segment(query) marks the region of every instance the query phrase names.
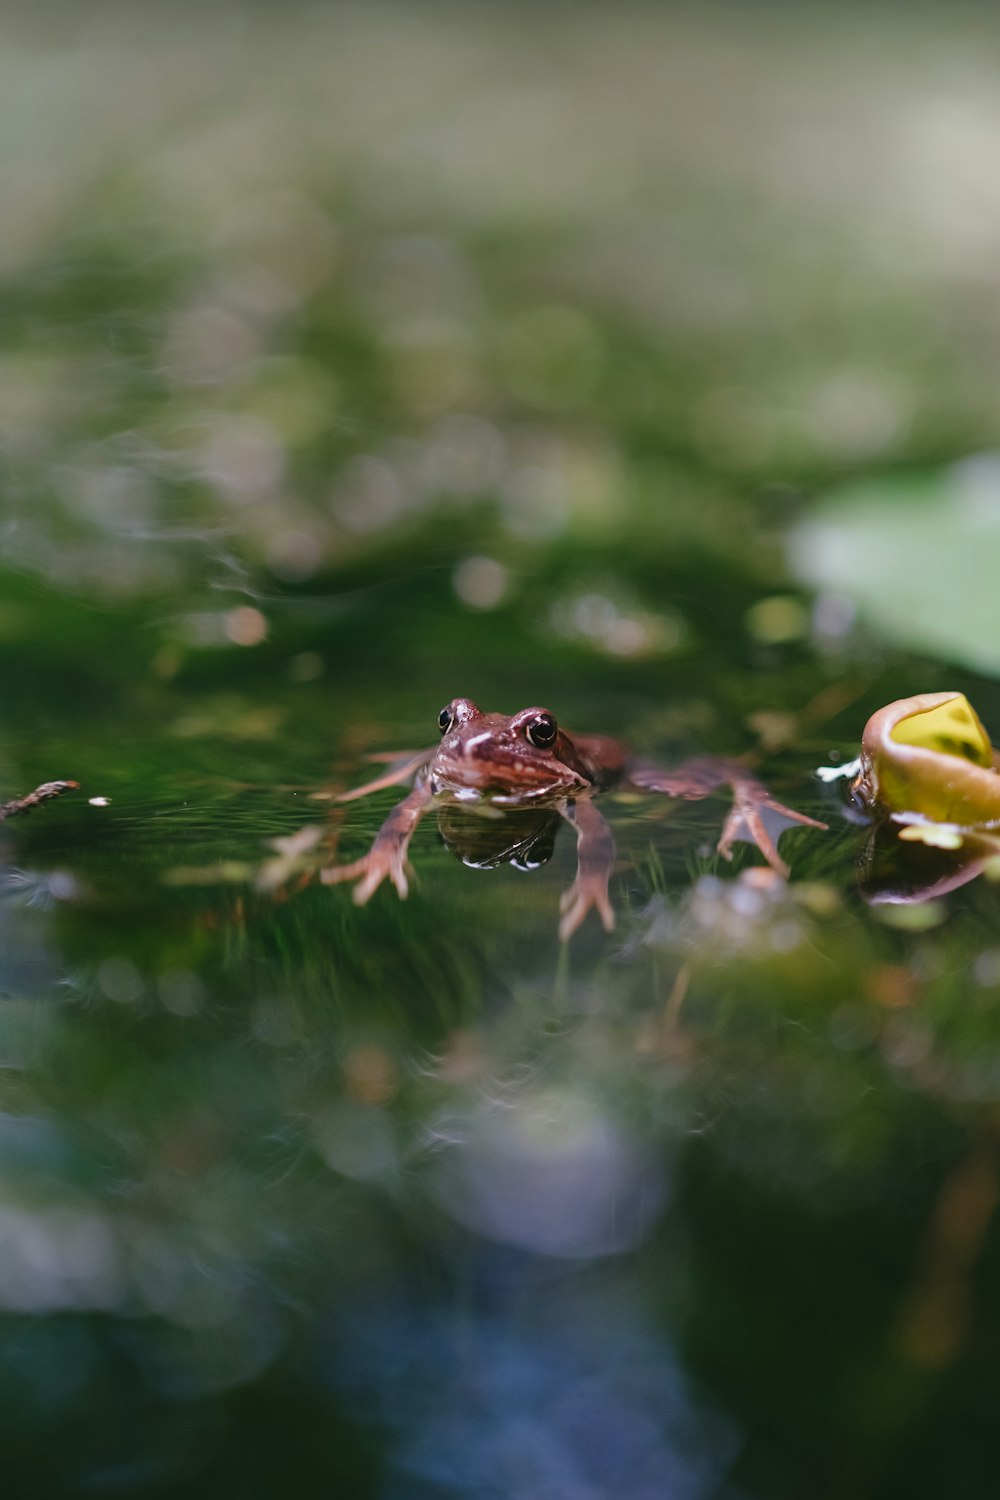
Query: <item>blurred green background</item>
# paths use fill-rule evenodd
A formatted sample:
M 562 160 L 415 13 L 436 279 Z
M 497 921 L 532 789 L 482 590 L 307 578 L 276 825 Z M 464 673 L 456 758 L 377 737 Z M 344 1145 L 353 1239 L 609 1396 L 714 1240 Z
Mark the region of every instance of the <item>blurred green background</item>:
M 0 44 L 0 125 L 6 177 L 0 243 L 0 800 L 54 777 L 78 778 L 81 792 L 3 826 L 0 907 L 0 1416 L 6 1494 L 502 1500 L 888 1500 L 994 1494 L 1000 1335 L 1000 956 L 997 885 L 984 879 L 922 903 L 871 904 L 882 856 L 814 768 L 852 759 L 868 714 L 894 697 L 960 687 L 1000 737 L 1000 405 L 1000 16 L 983 4 L 290 4 L 11 6 Z M 321 858 L 359 856 L 395 799 L 392 791 L 338 809 L 332 795 L 364 779 L 366 753 L 433 742 L 439 707 L 458 694 L 505 712 L 542 702 L 573 728 L 617 734 L 668 764 L 702 752 L 750 755 L 777 796 L 832 826 L 788 835 L 789 885 L 762 884 L 748 848 L 728 867 L 713 852 L 726 805 L 624 796 L 604 804 L 618 843 L 613 937 L 591 917 L 568 947 L 557 942 L 558 896 L 574 874 L 568 830 L 544 869 L 465 869 L 425 820 L 412 845 L 418 885 L 405 905 L 383 889 L 365 909 L 312 879 Z

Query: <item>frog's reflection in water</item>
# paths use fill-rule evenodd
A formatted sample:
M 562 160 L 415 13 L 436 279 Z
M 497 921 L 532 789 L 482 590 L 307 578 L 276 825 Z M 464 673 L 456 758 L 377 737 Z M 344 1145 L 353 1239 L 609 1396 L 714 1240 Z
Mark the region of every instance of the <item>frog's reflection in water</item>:
M 873 825 L 859 862 L 859 885 L 862 896 L 871 905 L 916 905 L 936 899 L 962 887 L 987 871 L 993 874 L 1000 860 L 1000 835 L 993 832 L 930 825 L 923 821 L 906 824 L 891 821 L 880 821 Z
M 464 864 L 472 868 L 492 869 L 506 863 L 522 871 L 534 870 L 547 863 L 552 857 L 561 820 L 559 812 L 551 808 L 508 809 L 501 815 L 488 816 L 457 804 L 443 805 L 438 811 L 438 828 L 445 846 Z

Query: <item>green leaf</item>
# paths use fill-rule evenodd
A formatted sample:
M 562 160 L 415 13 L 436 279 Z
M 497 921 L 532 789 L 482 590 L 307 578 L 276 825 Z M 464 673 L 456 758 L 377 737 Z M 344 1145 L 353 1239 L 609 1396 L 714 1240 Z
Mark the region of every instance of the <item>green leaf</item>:
M 889 642 L 995 675 L 1000 675 L 1000 592 L 997 563 L 1000 552 L 1000 459 L 988 454 L 921 477 L 888 477 L 852 484 L 830 494 L 793 530 L 789 542 L 790 562 L 797 575 L 810 585 L 846 595 L 857 605 L 861 618 Z

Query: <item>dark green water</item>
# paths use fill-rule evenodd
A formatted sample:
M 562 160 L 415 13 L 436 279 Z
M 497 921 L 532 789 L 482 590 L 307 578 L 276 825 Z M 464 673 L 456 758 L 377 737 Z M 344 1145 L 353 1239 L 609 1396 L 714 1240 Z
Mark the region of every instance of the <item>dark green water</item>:
M 995 634 L 993 594 L 951 567 L 952 529 L 985 556 L 995 508 L 985 469 L 902 578 L 854 544 L 859 596 L 796 578 L 787 541 L 822 495 L 862 478 L 908 528 L 899 476 L 929 484 L 998 437 L 984 390 L 1000 350 L 982 306 L 995 272 L 975 164 L 994 160 L 994 24 L 963 8 L 947 52 L 962 108 L 934 94 L 942 43 L 932 11 L 911 20 L 904 49 L 888 16 L 851 39 L 825 8 L 624 12 L 538 19 L 530 45 L 520 11 L 427 9 L 221 9 L 210 23 L 107 11 L 14 28 L 0 113 L 20 146 L 0 282 L 0 801 L 58 776 L 81 790 L 0 827 L 0 1431 L 8 1496 L 344 1496 L 351 1500 L 890 1500 L 994 1493 L 1000 1337 L 1000 887 L 983 878 L 923 905 L 871 905 L 863 893 L 869 835 L 814 769 L 853 758 L 867 715 L 896 696 L 958 686 L 1000 736 L 1000 685 L 963 668 Z M 433 743 L 439 708 L 458 694 L 504 712 L 544 703 L 571 729 L 615 734 L 670 766 L 692 754 L 749 755 L 778 798 L 831 824 L 786 835 L 790 882 L 761 884 L 757 853 L 714 854 L 727 803 L 620 794 L 601 801 L 618 843 L 612 935 L 592 915 L 567 946 L 557 938 L 559 896 L 574 876 L 570 829 L 538 870 L 467 868 L 426 818 L 413 840 L 410 900 L 383 888 L 364 909 L 314 877 L 323 858 L 357 858 L 398 796 L 390 790 L 339 808 L 331 796 L 367 778 L 366 754 Z M 886 631 L 864 605 L 907 586 L 948 618 L 951 645 L 933 662 L 906 649 L 928 632 Z
M 5 758 L 10 789 L 71 772 L 82 790 L 4 828 L 2 1363 L 9 1463 L 21 1486 L 131 1494 L 232 1484 L 246 1494 L 313 1493 L 329 1483 L 356 1494 L 597 1493 L 627 1482 L 639 1494 L 794 1493 L 794 1476 L 821 1464 L 827 1493 L 897 1493 L 898 1476 L 951 1472 L 954 1402 L 972 1426 L 990 1362 L 995 1161 L 996 889 L 981 882 L 932 907 L 926 931 L 895 927 L 859 898 L 853 869 L 866 840 L 810 777 L 817 747 L 851 749 L 836 732 L 770 757 L 764 772 L 779 795 L 832 821 L 830 833 L 790 833 L 791 883 L 762 891 L 713 856 L 723 800 L 678 807 L 651 796 L 607 803 L 622 857 L 612 888 L 620 925 L 608 938 L 592 917 L 566 948 L 556 938 L 558 892 L 573 876 L 569 834 L 539 871 L 469 870 L 444 849 L 429 818 L 413 840 L 418 886 L 406 905 L 384 889 L 362 910 L 297 867 L 278 869 L 270 842 L 312 823 L 330 838 L 342 815 L 309 795 L 357 778 L 361 744 L 407 746 L 430 734 L 446 676 L 492 705 L 540 699 L 678 754 L 693 733 L 655 728 L 696 710 L 713 749 L 744 749 L 739 714 L 765 682 L 772 706 L 782 683 L 726 649 L 736 623 L 719 619 L 715 645 L 672 667 L 604 666 L 562 650 L 532 651 L 517 610 L 471 617 L 449 598 L 450 545 L 430 535 L 418 577 L 401 572 L 391 593 L 329 589 L 344 617 L 309 622 L 276 600 L 274 639 L 255 648 L 193 652 L 166 681 L 155 668 L 161 605 L 110 613 L 9 578 L 28 631 L 9 686 Z M 347 808 L 338 847 L 361 852 L 395 793 Z M 729 703 L 733 728 L 703 708 L 712 698 Z M 305 653 L 320 677 L 289 683 Z

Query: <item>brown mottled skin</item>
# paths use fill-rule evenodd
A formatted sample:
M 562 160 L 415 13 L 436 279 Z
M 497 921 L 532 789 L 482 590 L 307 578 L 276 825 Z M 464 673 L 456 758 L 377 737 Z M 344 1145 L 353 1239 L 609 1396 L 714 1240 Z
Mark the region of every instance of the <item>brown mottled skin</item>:
M 497 808 L 553 807 L 577 830 L 578 875 L 561 900 L 560 937 L 565 940 L 578 928 L 591 908 L 595 909 L 609 932 L 615 923 L 607 888 L 615 853 L 611 829 L 592 801 L 596 794 L 621 783 L 686 799 L 701 799 L 723 784 L 731 785 L 734 799 L 717 848 L 728 859 L 735 839 L 750 838 L 781 877 L 788 873 L 762 817 L 766 810 L 785 820 L 822 829 L 825 825 L 787 808 L 770 797 L 765 787 L 739 762 L 707 758 L 688 762 L 671 773 L 631 759 L 620 741 L 603 736 L 571 735 L 559 729 L 553 716 L 545 708 L 525 708 L 512 716 L 482 712 L 470 699 L 454 699 L 440 714 L 441 744 L 425 751 L 393 758 L 386 774 L 343 795 L 343 802 L 414 778 L 414 787 L 383 824 L 368 854 L 349 865 L 327 867 L 321 874 L 326 884 L 355 880 L 354 902 L 364 904 L 387 876 L 403 898 L 407 895 L 407 844 L 422 815 L 438 801 L 473 802 L 485 800 Z

